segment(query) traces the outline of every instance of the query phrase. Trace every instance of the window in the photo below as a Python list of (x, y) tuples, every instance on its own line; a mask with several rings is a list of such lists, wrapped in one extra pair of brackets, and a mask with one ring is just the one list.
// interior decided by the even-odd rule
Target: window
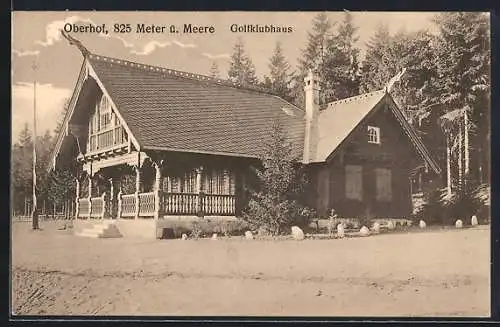
[(371, 143), (380, 144), (380, 128), (371, 126), (368, 126), (368, 142)]
[(392, 201), (392, 185), (391, 170), (383, 168), (375, 168), (376, 186), (376, 201)]
[(182, 177), (183, 182), (182, 191), (184, 193), (197, 193), (196, 180), (197, 182), (197, 174), (195, 171), (191, 171), (184, 174), (183, 179)]
[(210, 194), (226, 195), (235, 193), (235, 179), (234, 174), (226, 170), (207, 170), (204, 174), (203, 189), (205, 193)]
[(100, 118), (99, 125), (99, 129), (102, 130), (108, 128), (111, 123), (111, 107), (109, 102), (106, 96), (103, 95), (98, 105), (99, 116)]
[(363, 188), (362, 187), (362, 166), (352, 165), (347, 165), (345, 168), (345, 190), (347, 199), (357, 200), (361, 201), (362, 199)]

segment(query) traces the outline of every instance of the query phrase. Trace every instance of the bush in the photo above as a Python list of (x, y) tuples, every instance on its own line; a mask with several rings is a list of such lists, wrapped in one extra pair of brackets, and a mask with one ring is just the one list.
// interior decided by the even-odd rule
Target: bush
[(371, 228), (371, 224), (372, 224), (370, 219), (366, 217), (362, 217), (358, 219), (359, 225), (358, 224), (359, 228), (360, 228), (364, 226), (368, 227), (366, 228)]
[(182, 234), (187, 234), (194, 238), (198, 238), (212, 235), (210, 234), (217, 233), (226, 236), (234, 236), (243, 235), (249, 228), (248, 224), (240, 219), (236, 220), (223, 220), (219, 219), (215, 220), (203, 219), (192, 221), (170, 221), (162, 225), (162, 228), (167, 229), (171, 229), (173, 233), (172, 237), (180, 238)]
[(477, 213), (480, 207), (480, 203), (476, 196), (476, 187), (470, 186), (463, 186), (454, 191), (451, 196), (443, 195), (442, 200), (445, 216), (442, 220), (444, 224), (454, 224), (457, 219), (460, 219), (465, 222), (470, 222), (471, 216)]
[(190, 232), (192, 238), (196, 239), (200, 238), (202, 234), (202, 229), (199, 223), (197, 222), (192, 222), (191, 225), (191, 234)]
[(419, 220), (424, 220), (427, 224), (431, 225), (440, 224), (444, 224), (445, 211), (442, 200), (443, 194), (446, 190), (437, 189), (424, 194), (424, 201), (419, 210), (413, 217), (414, 223), (418, 224)]
[(471, 183), (466, 186), (456, 188), (449, 197), (445, 189), (434, 190), (424, 195), (424, 203), (421, 208), (414, 216), (414, 220), (418, 222), (421, 218), (428, 224), (454, 225), (457, 219), (461, 219), (465, 223), (470, 223), (471, 215), (477, 215), (481, 218), (485, 217), (489, 217), (490, 197), (489, 185), (485, 184), (476, 186)]
[(312, 210), (303, 205), (299, 201), (307, 183), (300, 164), (296, 162), (292, 152), (292, 148), (279, 121), (275, 121), (272, 128), (270, 140), (265, 145), (260, 169), (256, 169), (256, 190), (251, 190), (251, 198), (242, 217), (255, 229), (259, 229), (269, 233), (274, 236), (279, 235), (294, 225), (304, 228), (308, 226), (310, 220), (314, 214)]
[(477, 201), (478, 205), (477, 215), (481, 222), (485, 223), (489, 223), (490, 219), (491, 201), (491, 189), (489, 184), (481, 184), (474, 190), (473, 197)]

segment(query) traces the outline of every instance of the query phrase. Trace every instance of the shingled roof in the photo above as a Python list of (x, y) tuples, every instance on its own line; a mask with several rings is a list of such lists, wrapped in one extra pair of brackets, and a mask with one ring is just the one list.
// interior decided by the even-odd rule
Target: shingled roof
[[(220, 79), (117, 59), (89, 53), (85, 55), (87, 65), (91, 67), (100, 83), (112, 100), (134, 138), (142, 150), (158, 150), (203, 153), (257, 158), (262, 155), (263, 145), (269, 138), (273, 122), (277, 119), (283, 126), (292, 145), (294, 154), (298, 160), (303, 160), (305, 122), (304, 111), (277, 96), (258, 88), (244, 88)], [(388, 97), (397, 120), (418, 151), (434, 170), (439, 173), (439, 168), (420, 139), (399, 110), (389, 94), (384, 89), (330, 103), (318, 115), (318, 137), (313, 162), (325, 162), (383, 98)], [(64, 133), (60, 133), (53, 155), (54, 163), (64, 138)], [(66, 124), (72, 115), (71, 109), (64, 120)]]
[(269, 137), (273, 121), (277, 119), (282, 123), (296, 155), (301, 158), (303, 150), (304, 128), (304, 111), (277, 96), (257, 90), (240, 88), (208, 77), (96, 55), (89, 55), (88, 60), (94, 71), (120, 112), (142, 149), (196, 152), (253, 157), (259, 157), (262, 153), (262, 145)]
[(316, 145), (316, 155), (311, 162), (324, 162), (348, 137), (355, 128), (364, 121), (368, 115), (379, 107), (378, 104), (385, 99), (390, 107), (392, 112), (402, 129), (424, 161), (438, 174), (442, 171), (439, 166), (414, 129), (409, 123), (389, 93), (383, 89), (329, 103), (320, 113), (318, 117), (318, 139)]
[(318, 119), (318, 138), (316, 156), (312, 161), (319, 162), (325, 161), (328, 157), (367, 115), (381, 100), (386, 93), (382, 90), (373, 92), (368, 93), (329, 103), (324, 110), (320, 111)]

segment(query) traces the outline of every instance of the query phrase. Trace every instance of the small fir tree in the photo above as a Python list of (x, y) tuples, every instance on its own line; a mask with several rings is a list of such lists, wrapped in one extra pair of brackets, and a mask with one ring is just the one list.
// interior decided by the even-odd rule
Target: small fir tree
[(247, 55), (245, 51), (244, 46), (243, 40), (239, 38), (234, 46), (233, 51), (230, 62), (230, 67), (228, 73), (229, 80), (243, 86), (256, 85), (258, 84), (258, 80), (255, 74), (255, 67), (252, 61)]
[(281, 234), (285, 228), (293, 224), (302, 225), (307, 225), (308, 219), (312, 214), (312, 211), (301, 204), (299, 199), (306, 182), (305, 178), (293, 155), (291, 144), (287, 141), (285, 132), (279, 122), (275, 121), (272, 128), (270, 140), (265, 146), (264, 154), (261, 160), (263, 168), (256, 170), (257, 177), (258, 191), (251, 191), (251, 197), (246, 211), (243, 218), (254, 228), (261, 228), (275, 236)]
[(269, 62), (270, 76), (265, 76), (263, 86), (270, 89), (285, 100), (291, 100), (291, 92), (290, 85), (293, 74), (289, 73), (290, 66), (285, 56), (280, 42), (277, 42), (272, 56)]

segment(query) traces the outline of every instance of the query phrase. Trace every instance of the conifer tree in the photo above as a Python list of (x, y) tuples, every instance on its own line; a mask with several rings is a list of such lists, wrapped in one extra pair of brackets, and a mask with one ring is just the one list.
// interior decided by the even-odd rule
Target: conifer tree
[(280, 42), (277, 42), (272, 56), (269, 63), (270, 76), (265, 76), (265, 79), (263, 85), (268, 88), (275, 92), (279, 96), (286, 100), (291, 100), (291, 95), (290, 84), (292, 75), (289, 72), (290, 66), (284, 55), (282, 47)]
[[(439, 40), (436, 51), (438, 55), (437, 69), (439, 78), (437, 83), (440, 94), (438, 101), (444, 104), (446, 113), (442, 117), (451, 128), (446, 129), (452, 133), (447, 136), (452, 140), (452, 146), (456, 151), (458, 186), (472, 177), (482, 180), (484, 172), (489, 170), (489, 166), (484, 160), (484, 153), (488, 153), (489, 145), (489, 128), (477, 128), (478, 126), (485, 127), (489, 114), (488, 102), (490, 89), (490, 60), (489, 25), (488, 16), (482, 13), (466, 12), (437, 14), (434, 21), (439, 28)], [(471, 152), (475, 152), (482, 162), (475, 162), (474, 176), (470, 176), (472, 163)]]
[(18, 140), (12, 147), (11, 168), (11, 190), (14, 202), (13, 205), (15, 211), (23, 211), (24, 209), (25, 200), (31, 198), (32, 174), (32, 148), (33, 144), (32, 139), (32, 135), (26, 122), (19, 135)]
[(257, 85), (258, 81), (255, 72), (255, 68), (251, 60), (245, 52), (243, 42), (241, 38), (239, 38), (234, 46), (233, 51), (231, 58), (230, 67), (228, 72), (228, 76), (231, 81), (244, 86), (253, 85)]
[(293, 83), (292, 94), (295, 104), (300, 107), (304, 107), (304, 95), (303, 93), (304, 79), (309, 69), (317, 70), (319, 77), (323, 80), (323, 72), (318, 69), (323, 59), (326, 52), (326, 48), (332, 36), (332, 29), (335, 25), (330, 22), (326, 13), (323, 12), (316, 15), (312, 22), (312, 26), (311, 30), (308, 34), (307, 45), (302, 51), (302, 55), (298, 62), (298, 68), (294, 76)]
[(320, 69), (323, 73), (323, 89), (324, 97), (323, 101), (327, 103), (333, 101), (354, 96), (359, 94), (359, 64), (358, 62), (359, 50), (355, 45), (358, 39), (356, 35), (357, 27), (353, 26), (352, 16), (349, 12), (345, 12), (343, 20), (337, 29), (337, 34), (328, 40), (326, 51), (321, 62)]
[(262, 168), (257, 171), (257, 176), (258, 182), (257, 189), (253, 191), (249, 203), (248, 208), (244, 214), (244, 219), (252, 226), (256, 228), (262, 228), (273, 235), (278, 235), (284, 231), (284, 229), (292, 224), (302, 224), (307, 225), (308, 219), (312, 216), (312, 211), (299, 202), (301, 192), (304, 190), (305, 180), (293, 154), (291, 145), (287, 140), (287, 135), (279, 121), (275, 121), (272, 126), (270, 139), (264, 146), (264, 151), (261, 160), (262, 164)]
[(361, 93), (369, 92), (382, 89), (386, 84), (389, 79), (397, 73), (398, 68), (394, 66), (391, 56), (390, 47), (391, 38), (387, 25), (379, 25), (376, 30), (374, 35), (370, 39), (367, 44), (367, 48), (365, 58), (362, 64), (361, 73)]

